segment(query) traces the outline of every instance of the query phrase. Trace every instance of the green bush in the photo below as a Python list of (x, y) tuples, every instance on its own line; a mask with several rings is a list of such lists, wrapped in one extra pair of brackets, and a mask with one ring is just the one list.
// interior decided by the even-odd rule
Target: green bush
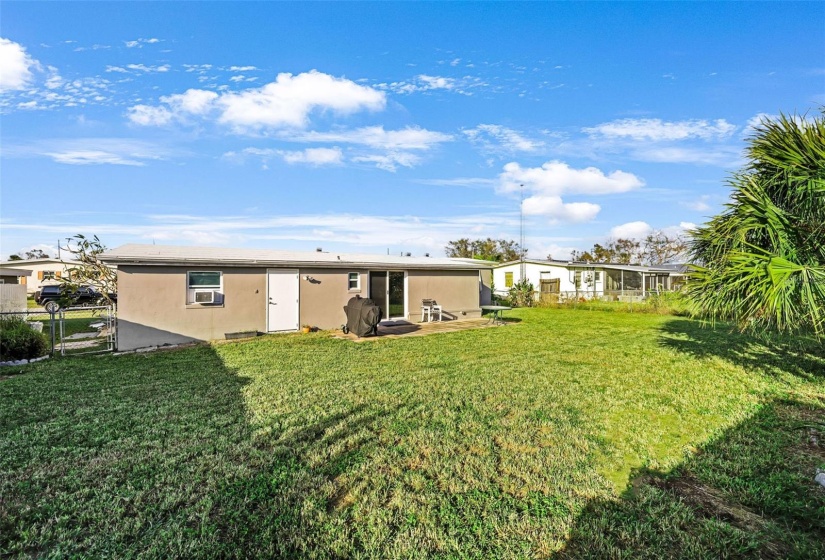
[(525, 279), (513, 285), (509, 292), (509, 302), (511, 307), (531, 307), (536, 304), (535, 295), (535, 289), (532, 283)]
[(6, 361), (37, 358), (46, 354), (48, 350), (47, 340), (44, 334), (34, 330), (22, 319), (15, 317), (9, 318), (0, 318), (0, 361)]

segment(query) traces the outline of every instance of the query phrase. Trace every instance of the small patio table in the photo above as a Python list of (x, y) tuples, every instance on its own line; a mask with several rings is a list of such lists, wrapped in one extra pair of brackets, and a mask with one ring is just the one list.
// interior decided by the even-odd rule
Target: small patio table
[(502, 325), (506, 324), (501, 315), (503, 311), (512, 309), (512, 307), (496, 305), (483, 305), (479, 307), (483, 311), (489, 311), (493, 313), (488, 321), (488, 324)]

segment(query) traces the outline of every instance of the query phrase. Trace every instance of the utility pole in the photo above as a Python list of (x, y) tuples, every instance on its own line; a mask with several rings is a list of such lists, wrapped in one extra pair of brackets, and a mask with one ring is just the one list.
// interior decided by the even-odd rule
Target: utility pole
[(520, 239), (519, 243), (520, 263), (520, 282), (525, 282), (526, 266), (524, 260), (524, 213), (523, 209), (524, 195), (524, 184), (520, 184)]

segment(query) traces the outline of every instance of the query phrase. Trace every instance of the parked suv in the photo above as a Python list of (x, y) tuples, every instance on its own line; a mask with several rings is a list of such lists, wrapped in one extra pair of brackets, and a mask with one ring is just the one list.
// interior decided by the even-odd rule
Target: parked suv
[(86, 306), (99, 305), (105, 303), (105, 298), (91, 286), (81, 286), (75, 292), (70, 292), (67, 286), (63, 285), (44, 285), (41, 290), (35, 293), (35, 301), (40, 305), (44, 305), (50, 301), (56, 301), (62, 305), (69, 306)]

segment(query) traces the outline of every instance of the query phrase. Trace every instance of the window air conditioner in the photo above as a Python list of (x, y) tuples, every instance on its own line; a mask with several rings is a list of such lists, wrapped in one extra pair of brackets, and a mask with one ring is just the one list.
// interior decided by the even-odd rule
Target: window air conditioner
[(210, 304), (214, 303), (215, 297), (215, 292), (211, 290), (207, 291), (206, 290), (202, 291), (196, 291), (194, 295), (194, 299), (195, 303), (206, 304)]

